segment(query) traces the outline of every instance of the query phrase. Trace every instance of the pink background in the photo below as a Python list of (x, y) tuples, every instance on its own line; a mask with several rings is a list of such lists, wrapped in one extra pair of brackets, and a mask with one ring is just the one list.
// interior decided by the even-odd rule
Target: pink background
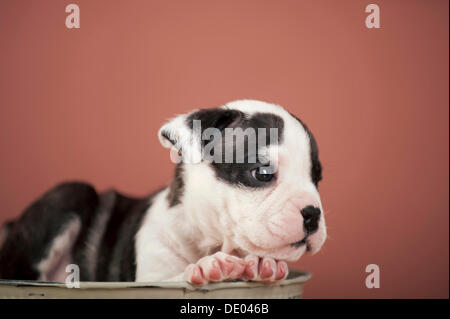
[[(168, 117), (196, 108), (217, 106), (235, 99), (252, 98), (270, 101), (283, 105), (304, 120), (312, 129), (319, 143), (324, 170), (324, 180), (320, 187), (328, 223), (329, 238), (319, 255), (301, 258), (296, 267), (311, 271), (315, 277), (306, 285), (305, 297), (366, 298), (448, 298), (449, 276), (449, 147), (448, 1), (376, 1), (381, 9), (381, 30), (367, 29), (364, 24), (367, 1), (195, 1), (76, 1), (81, 11), (81, 29), (71, 31), (65, 27), (65, 7), (70, 1), (30, 1), (2, 0), (0, 9), (0, 222), (17, 216), (34, 199), (57, 182), (74, 179), (90, 181), (101, 190), (111, 187), (132, 195), (143, 195), (170, 181), (173, 167), (168, 152), (157, 143), (156, 132)], [(381, 289), (365, 288), (365, 266), (372, 263), (379, 264), (381, 271)]]

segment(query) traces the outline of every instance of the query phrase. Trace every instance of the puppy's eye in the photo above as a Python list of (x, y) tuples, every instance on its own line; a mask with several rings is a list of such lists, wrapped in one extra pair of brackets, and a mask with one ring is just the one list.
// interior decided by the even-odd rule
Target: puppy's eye
[(275, 175), (270, 167), (260, 167), (251, 171), (253, 177), (259, 181), (264, 182), (269, 182), (273, 180)]

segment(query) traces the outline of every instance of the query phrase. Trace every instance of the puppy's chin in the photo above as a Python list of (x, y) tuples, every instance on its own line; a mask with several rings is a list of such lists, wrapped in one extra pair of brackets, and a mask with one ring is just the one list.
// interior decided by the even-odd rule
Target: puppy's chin
[(261, 255), (273, 258), (277, 260), (283, 260), (289, 262), (295, 262), (299, 260), (303, 255), (307, 254), (313, 255), (317, 253), (321, 249), (323, 242), (320, 238), (320, 240), (315, 239), (313, 240), (309, 240), (304, 244), (300, 246), (291, 245), (275, 250), (267, 252)]
[(281, 260), (289, 262), (294, 262), (298, 260), (304, 255), (307, 250), (306, 245), (305, 245), (298, 247), (294, 247), (289, 245), (285, 247), (269, 253), (265, 256), (273, 258), (277, 260)]

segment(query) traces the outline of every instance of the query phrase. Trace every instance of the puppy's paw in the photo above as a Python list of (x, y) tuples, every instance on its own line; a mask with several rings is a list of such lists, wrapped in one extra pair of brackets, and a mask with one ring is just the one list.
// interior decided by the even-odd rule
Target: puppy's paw
[(260, 258), (260, 257), (253, 255), (249, 255), (245, 257), (246, 267), (242, 279), (248, 281), (258, 281), (268, 283), (270, 284), (278, 282), (286, 278), (289, 272), (288, 267), (286, 262), (282, 261), (276, 261), (275, 259), (267, 257)]
[(194, 285), (204, 285), (210, 282), (217, 282), (238, 279), (242, 277), (246, 268), (246, 264), (245, 261), (237, 257), (226, 254), (222, 252), (218, 252), (213, 255), (203, 257), (195, 264), (188, 265), (184, 273), (184, 279), (188, 282)]

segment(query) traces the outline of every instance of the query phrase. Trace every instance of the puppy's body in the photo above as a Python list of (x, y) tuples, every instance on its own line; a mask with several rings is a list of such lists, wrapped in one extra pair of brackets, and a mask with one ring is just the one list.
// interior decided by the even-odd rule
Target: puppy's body
[[(0, 240), (0, 278), (64, 281), (67, 274), (65, 270), (68, 264), (77, 264), (80, 268), (80, 280), (85, 281), (149, 281), (186, 280), (195, 284), (234, 279), (253, 280), (272, 282), (285, 278), (288, 271), (284, 261), (294, 261), (307, 251), (317, 252), (326, 238), (325, 226), (317, 184), (321, 178), (321, 167), (318, 157), (317, 145), (312, 135), (304, 125), (281, 107), (263, 102), (246, 100), (230, 103), (220, 108), (196, 111), (174, 118), (160, 129), (159, 137), (163, 145), (172, 149), (184, 158), (200, 157), (206, 143), (195, 141), (193, 120), (201, 121), (201, 132), (205, 133), (206, 128), (217, 128), (225, 137), (227, 128), (255, 129), (259, 138), (262, 130), (277, 129), (277, 140), (269, 140), (268, 135), (258, 141), (257, 149), (276, 169), (276, 173), (264, 174), (260, 169), (268, 166), (259, 160), (254, 163), (249, 161), (228, 163), (203, 160), (195, 163), (183, 161), (177, 164), (174, 180), (166, 187), (145, 198), (130, 198), (112, 190), (99, 194), (86, 183), (64, 183), (52, 189), (30, 206), (18, 220), (4, 227)], [(245, 149), (245, 159), (251, 156), (247, 143), (232, 140), (233, 150)], [(215, 151), (225, 148), (227, 140), (210, 140), (221, 145)]]
[(74, 182), (59, 185), (49, 191), (29, 207), (7, 232), (6, 239), (0, 251), (0, 273), (2, 279), (21, 279), (51, 281), (63, 281), (67, 274), (65, 270), (67, 264), (77, 264), (80, 268), (80, 279), (87, 281), (135, 281), (135, 262), (134, 237), (148, 208), (151, 204), (152, 198), (135, 199), (124, 196), (112, 190), (99, 194), (88, 184)]

